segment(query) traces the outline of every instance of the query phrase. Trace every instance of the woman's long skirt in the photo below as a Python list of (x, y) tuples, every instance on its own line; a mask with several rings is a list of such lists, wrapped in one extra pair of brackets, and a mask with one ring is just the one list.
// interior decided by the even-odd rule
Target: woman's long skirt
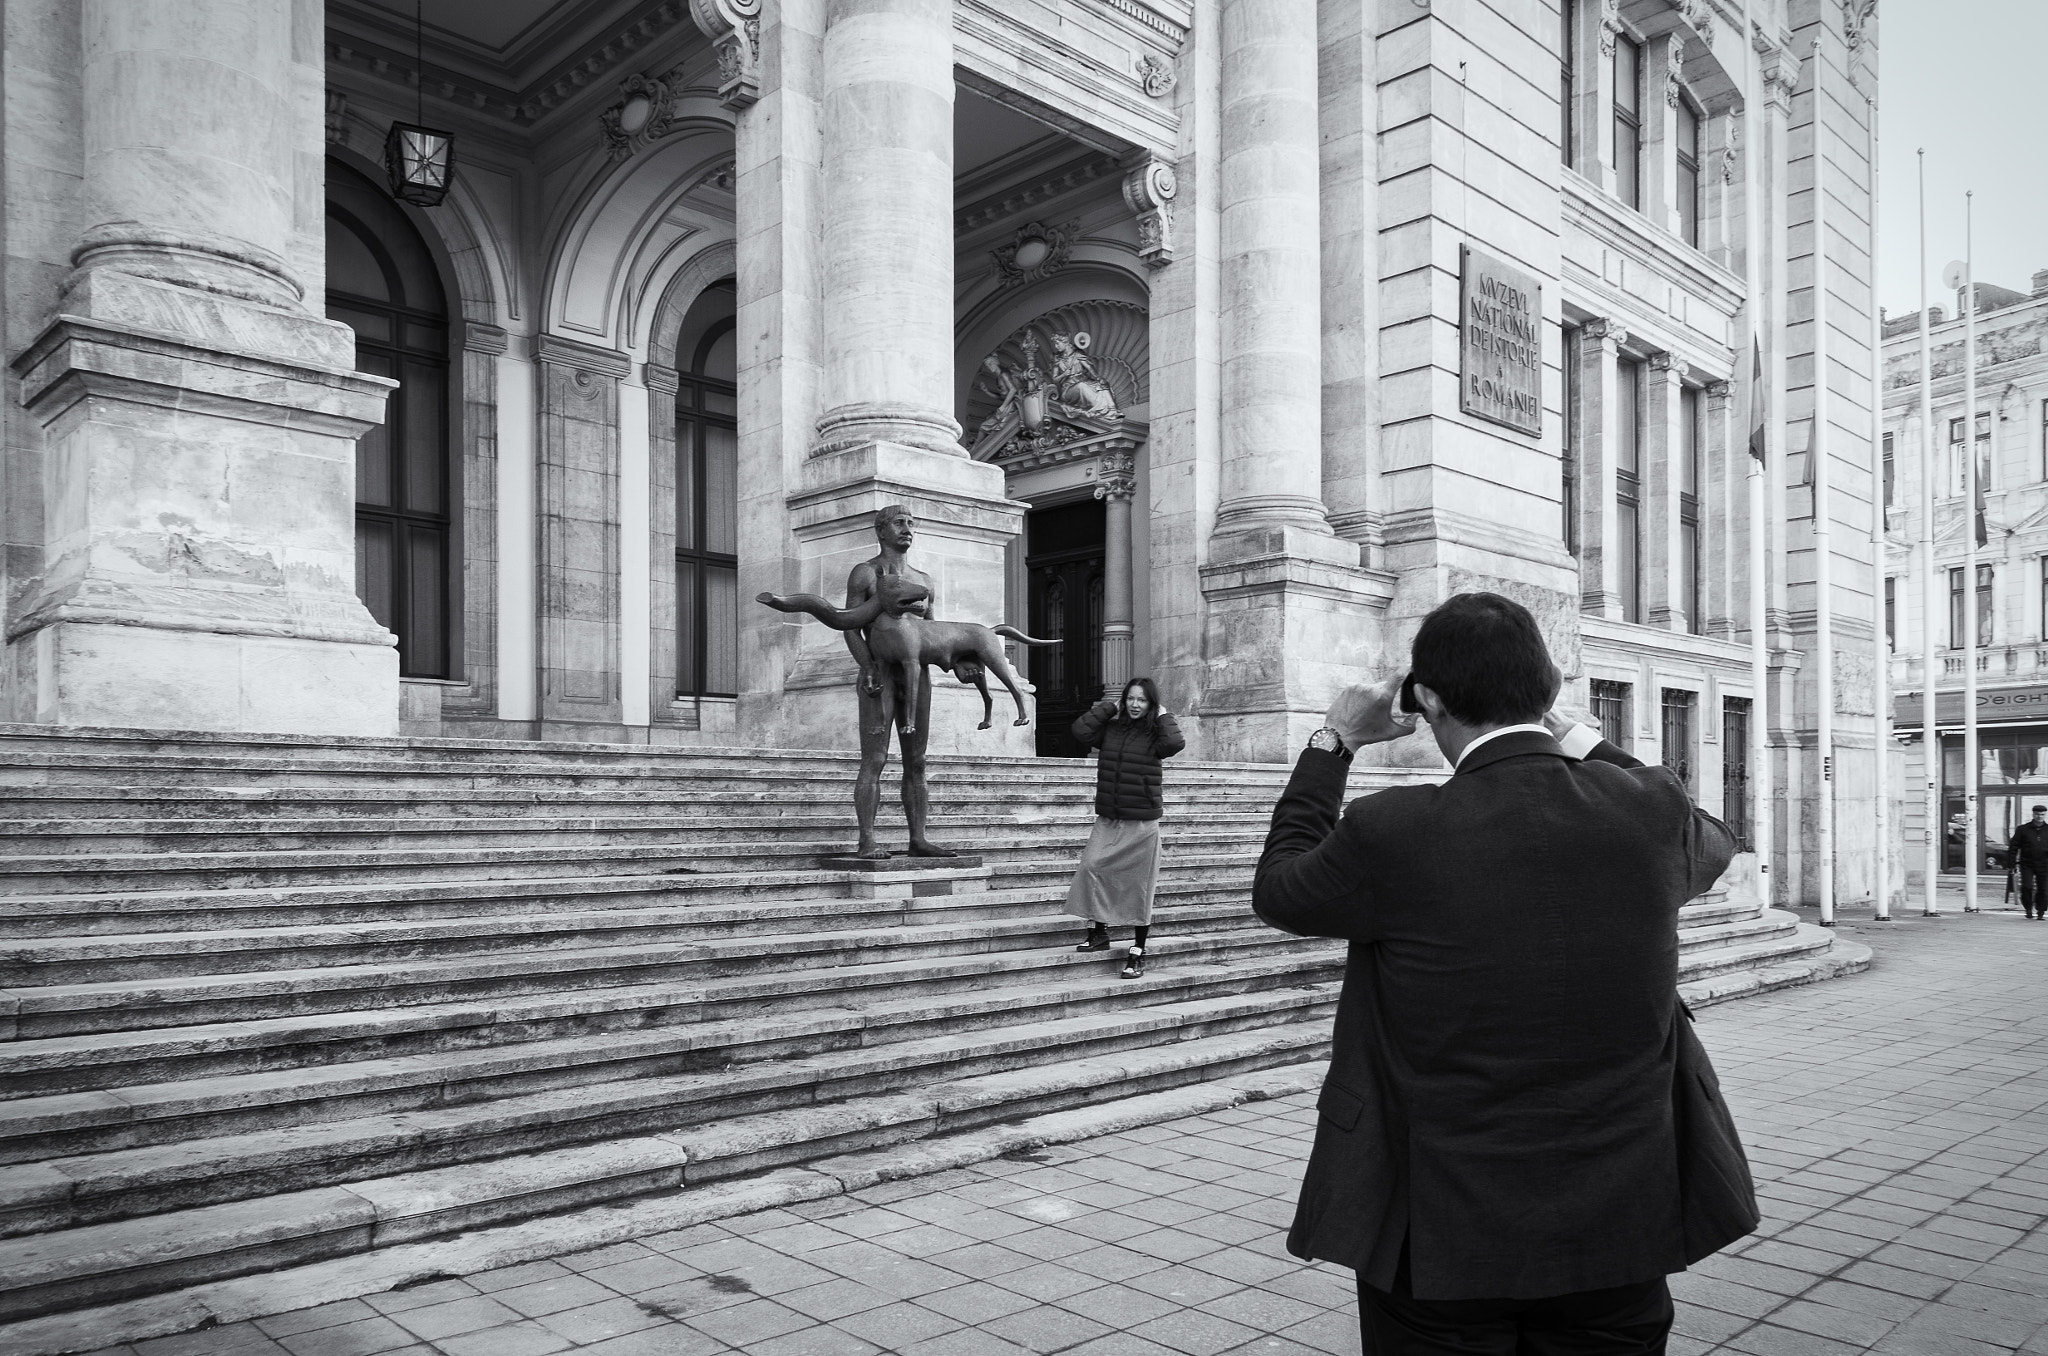
[(1158, 820), (1126, 820), (1098, 817), (1066, 897), (1065, 912), (1095, 923), (1117, 926), (1150, 926), (1161, 848)]

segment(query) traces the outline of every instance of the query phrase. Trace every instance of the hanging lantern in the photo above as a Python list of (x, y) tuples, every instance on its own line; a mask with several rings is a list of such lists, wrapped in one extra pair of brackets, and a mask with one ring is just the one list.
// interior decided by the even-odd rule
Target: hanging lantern
[(443, 202), (449, 189), (453, 162), (453, 137), (450, 133), (410, 123), (394, 122), (385, 145), (385, 164), (393, 197), (421, 206), (437, 206)]

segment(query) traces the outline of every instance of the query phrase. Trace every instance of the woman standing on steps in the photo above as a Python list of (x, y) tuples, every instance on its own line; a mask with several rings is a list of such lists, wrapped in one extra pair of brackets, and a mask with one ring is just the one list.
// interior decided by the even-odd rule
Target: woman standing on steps
[(1181, 751), (1186, 743), (1173, 716), (1161, 708), (1157, 688), (1149, 678), (1133, 678), (1117, 699), (1103, 698), (1073, 724), (1074, 738), (1098, 750), (1095, 808), (1097, 818), (1066, 899), (1065, 911), (1092, 923), (1077, 951), (1087, 952), (1109, 949), (1109, 926), (1134, 926), (1134, 939), (1120, 975), (1130, 980), (1142, 975), (1160, 856), (1159, 820), (1163, 811), (1161, 761)]

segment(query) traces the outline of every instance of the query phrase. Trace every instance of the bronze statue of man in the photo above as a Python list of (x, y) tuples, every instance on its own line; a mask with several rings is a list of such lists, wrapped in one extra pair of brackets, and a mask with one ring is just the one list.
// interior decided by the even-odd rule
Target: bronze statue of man
[[(888, 693), (871, 655), (864, 630), (848, 630), (844, 638), (860, 670), (857, 685), (861, 762), (854, 795), (858, 829), (857, 857), (877, 859), (891, 855), (877, 843), (875, 831), (882, 773), (887, 761), (891, 725), (912, 727), (898, 729), (902, 764), (902, 801), (909, 829), (911, 856), (950, 857), (958, 853), (932, 844), (925, 833), (929, 803), (926, 782), (926, 751), (929, 735), (931, 676), (928, 668), (918, 667), (915, 693), (907, 710)], [(916, 516), (904, 505), (887, 505), (877, 512), (873, 523), (880, 551), (875, 557), (854, 567), (848, 577), (845, 607), (853, 610), (873, 596), (878, 577), (898, 576), (926, 587), (927, 596), (909, 608), (930, 619), (936, 602), (931, 578), (908, 564), (905, 556), (915, 537)]]

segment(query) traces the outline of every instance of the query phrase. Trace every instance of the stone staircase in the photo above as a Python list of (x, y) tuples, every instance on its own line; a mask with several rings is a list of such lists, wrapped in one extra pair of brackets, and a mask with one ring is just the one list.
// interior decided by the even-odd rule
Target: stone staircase
[[(983, 864), (873, 873), (818, 869), (818, 858), (850, 847), (852, 755), (435, 740), (344, 740), (0, 727), (0, 1296), (0, 1347), (28, 1350), (39, 1318), (596, 1207), (1320, 1059), (1341, 975), (1342, 947), (1277, 934), (1248, 913), (1250, 874), (1285, 767), (1175, 763), (1151, 972), (1122, 982), (1114, 957), (1074, 953), (1079, 926), (1058, 908), (1091, 817), (1092, 767), (1080, 762), (960, 758), (933, 760), (934, 834)], [(1685, 909), (1683, 975), (1696, 1002), (1859, 967), (1822, 932), (1719, 890)]]

